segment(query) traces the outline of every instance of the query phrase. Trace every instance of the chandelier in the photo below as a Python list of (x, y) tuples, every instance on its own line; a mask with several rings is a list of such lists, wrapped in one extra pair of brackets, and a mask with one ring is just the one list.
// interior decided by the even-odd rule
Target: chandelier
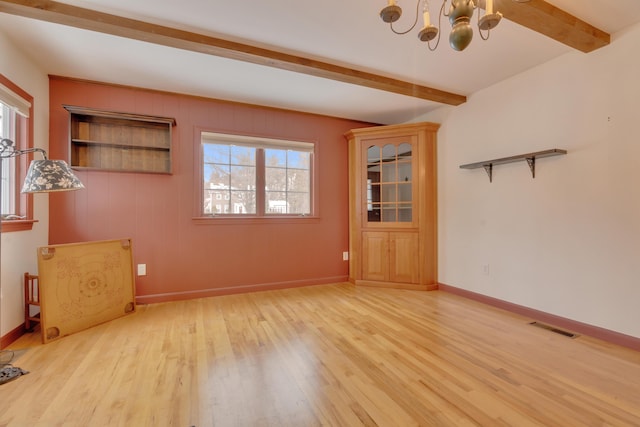
[[(388, 5), (380, 11), (380, 16), (384, 22), (389, 23), (392, 31), (396, 34), (406, 34), (415, 28), (419, 19), (419, 13), (420, 3), (423, 2), (423, 18), (424, 26), (417, 35), (420, 40), (427, 43), (430, 50), (434, 51), (438, 46), (440, 38), (441, 17), (447, 17), (452, 27), (449, 37), (449, 43), (454, 50), (463, 51), (470, 43), (473, 36), (473, 30), (470, 22), (474, 12), (479, 6), (480, 0), (443, 0), (438, 15), (438, 27), (431, 24), (428, 0), (417, 0), (415, 21), (407, 31), (397, 31), (393, 25), (401, 16), (402, 10), (395, 0), (388, 0)], [(478, 26), (480, 35), (483, 40), (487, 40), (490, 34), (490, 30), (496, 27), (502, 18), (502, 13), (493, 11), (493, 0), (485, 0), (485, 14), (481, 17), (478, 11)], [(438, 37), (433, 48), (430, 42)], [(445, 11), (447, 3), (450, 3), (449, 10)]]

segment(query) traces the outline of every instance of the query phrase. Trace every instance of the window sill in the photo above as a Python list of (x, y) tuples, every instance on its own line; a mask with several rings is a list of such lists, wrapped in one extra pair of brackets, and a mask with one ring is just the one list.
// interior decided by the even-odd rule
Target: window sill
[(1, 220), (1, 232), (4, 233), (8, 232), (25, 231), (32, 230), (34, 223), (39, 222), (36, 220)]
[(234, 216), (217, 215), (213, 216), (193, 217), (192, 220), (197, 225), (237, 225), (260, 224), (301, 224), (316, 223), (320, 222), (320, 218), (317, 216), (271, 216), (267, 217), (249, 216), (242, 217)]

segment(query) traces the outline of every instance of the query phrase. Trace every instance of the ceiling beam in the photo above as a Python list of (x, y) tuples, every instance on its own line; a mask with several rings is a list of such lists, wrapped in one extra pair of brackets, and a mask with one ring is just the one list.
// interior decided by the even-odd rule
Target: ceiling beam
[(500, 11), (504, 18), (551, 38), (566, 45), (586, 53), (593, 51), (609, 44), (611, 39), (609, 34), (587, 23), (543, 0), (532, 0), (523, 3), (510, 0), (494, 0), (494, 9)]
[(0, 0), (0, 12), (69, 26), (176, 48), (272, 67), (400, 94), (451, 105), (459, 105), (467, 101), (465, 96), (379, 75), (353, 69), (313, 59), (200, 34), (109, 14), (48, 0)]

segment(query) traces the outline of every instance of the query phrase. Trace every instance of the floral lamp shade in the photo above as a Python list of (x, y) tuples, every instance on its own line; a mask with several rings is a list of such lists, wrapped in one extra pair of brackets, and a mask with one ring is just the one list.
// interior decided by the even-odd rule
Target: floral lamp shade
[(71, 191), (85, 188), (81, 181), (75, 175), (66, 162), (61, 160), (52, 160), (47, 159), (43, 160), (33, 160), (30, 165), (21, 192), (24, 193), (52, 192), (61, 191)]

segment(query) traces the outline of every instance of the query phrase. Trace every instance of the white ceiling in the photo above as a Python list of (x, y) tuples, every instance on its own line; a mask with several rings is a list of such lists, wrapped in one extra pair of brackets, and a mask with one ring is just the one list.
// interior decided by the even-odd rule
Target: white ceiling
[[(473, 43), (463, 52), (453, 51), (447, 44), (448, 28), (443, 29), (443, 38), (437, 51), (431, 52), (417, 38), (417, 29), (404, 36), (394, 35), (379, 17), (379, 10), (387, 4), (386, 0), (251, 0), (65, 0), (67, 4), (249, 44), (323, 61), (468, 96), (497, 82), (571, 51), (569, 47), (504, 19), (485, 43), (475, 32)], [(292, 72), (103, 34), (17, 16), (0, 13), (0, 31), (20, 46), (45, 73), (289, 109), (386, 124), (408, 121), (442, 105), (434, 102)], [(640, 0), (547, 0), (552, 4), (611, 34), (615, 43), (615, 33), (640, 21)], [(404, 13), (396, 27), (409, 26), (416, 3), (400, 0)], [(434, 17), (440, 2), (432, 0), (431, 13)]]

